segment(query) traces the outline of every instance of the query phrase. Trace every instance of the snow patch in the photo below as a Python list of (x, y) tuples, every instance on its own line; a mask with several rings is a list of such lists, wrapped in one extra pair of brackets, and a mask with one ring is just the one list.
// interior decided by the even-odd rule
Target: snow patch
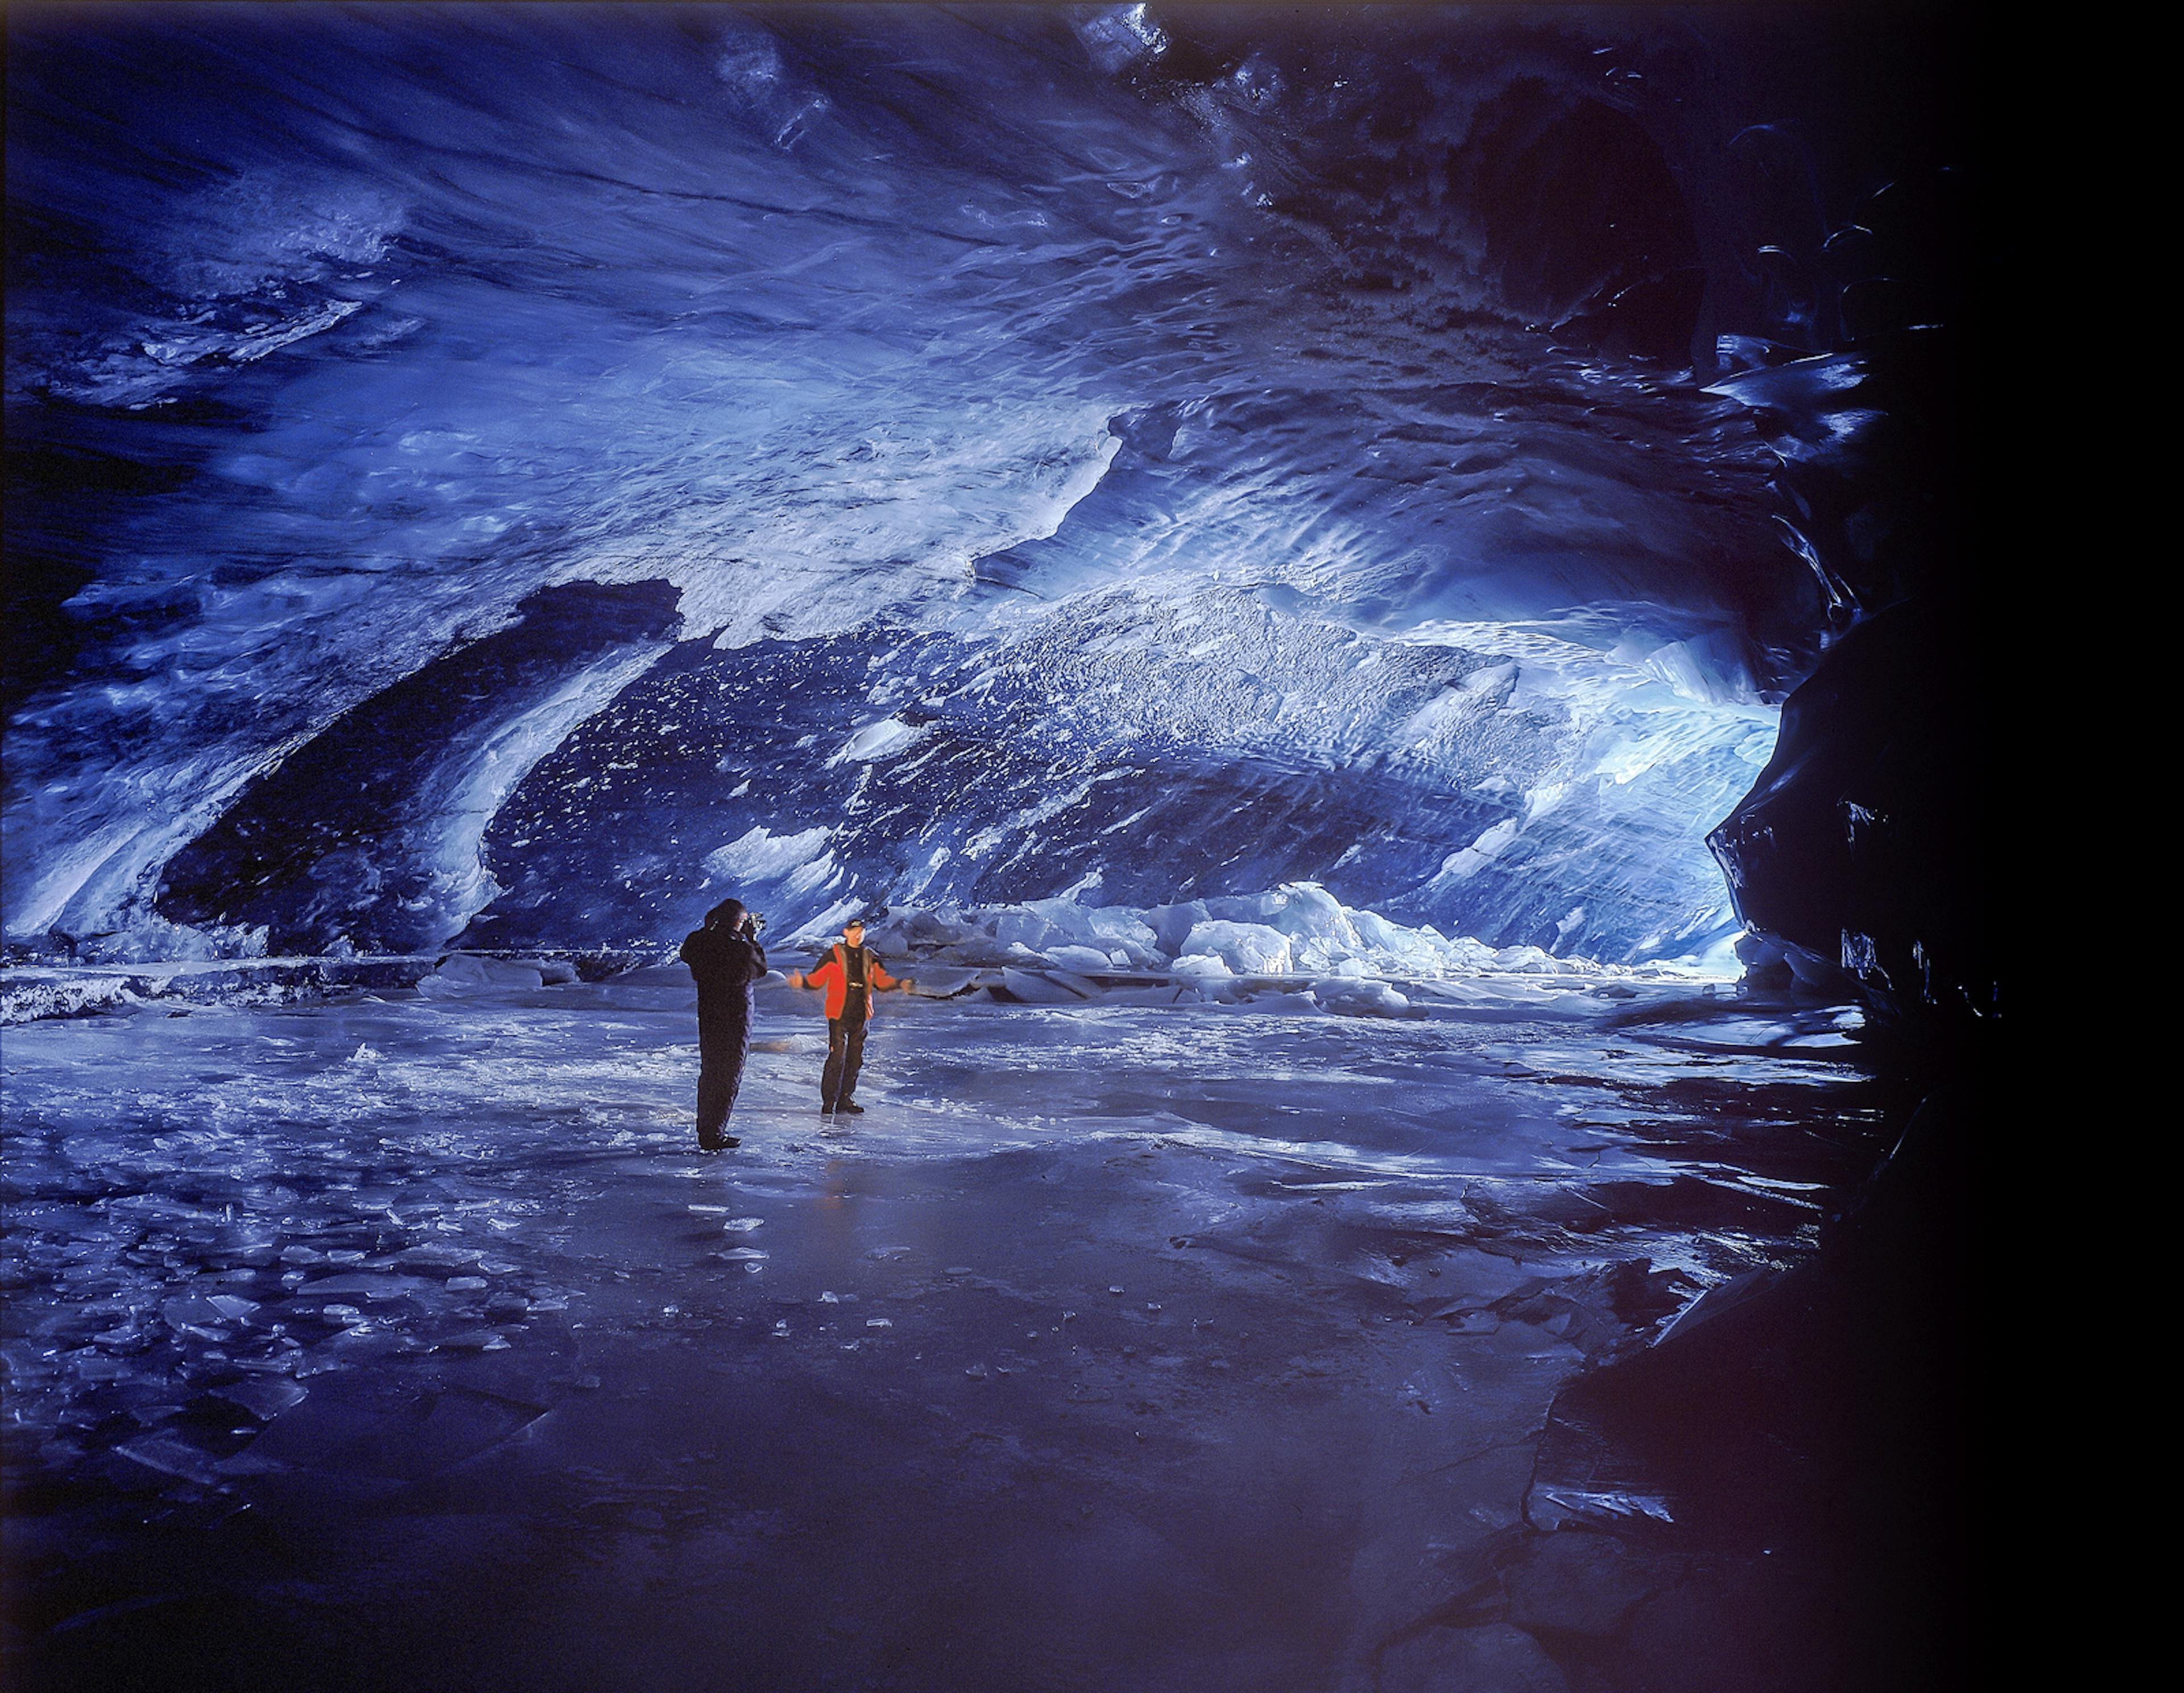
[(762, 824), (707, 855), (703, 864), (711, 880), (733, 883), (760, 882), (776, 880), (819, 859), (831, 833), (826, 827), (816, 827), (789, 835), (774, 835)]
[(825, 768), (832, 768), (846, 761), (869, 763), (897, 757), (926, 735), (928, 729), (913, 726), (891, 717), (858, 729), (838, 752), (826, 761)]

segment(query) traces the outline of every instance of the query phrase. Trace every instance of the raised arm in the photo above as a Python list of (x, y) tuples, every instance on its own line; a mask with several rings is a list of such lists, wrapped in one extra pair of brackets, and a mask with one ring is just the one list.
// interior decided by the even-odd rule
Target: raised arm
[(830, 986), (830, 974), (839, 975), (839, 966), (831, 956), (817, 968), (808, 972), (800, 971), (790, 972), (787, 978), (788, 985), (793, 987), (825, 991)]

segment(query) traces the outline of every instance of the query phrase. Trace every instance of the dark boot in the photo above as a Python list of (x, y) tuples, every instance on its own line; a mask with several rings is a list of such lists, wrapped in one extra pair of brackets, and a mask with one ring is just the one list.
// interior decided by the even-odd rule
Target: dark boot
[(865, 1109), (852, 1099), (844, 1098), (838, 1102), (837, 1109), (839, 1113), (855, 1115), (863, 1115)]

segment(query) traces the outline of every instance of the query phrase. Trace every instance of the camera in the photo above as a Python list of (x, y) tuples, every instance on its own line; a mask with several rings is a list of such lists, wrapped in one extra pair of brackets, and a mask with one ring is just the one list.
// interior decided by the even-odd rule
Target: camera
[(766, 928), (766, 919), (757, 913), (746, 913), (743, 926), (744, 934), (755, 939)]

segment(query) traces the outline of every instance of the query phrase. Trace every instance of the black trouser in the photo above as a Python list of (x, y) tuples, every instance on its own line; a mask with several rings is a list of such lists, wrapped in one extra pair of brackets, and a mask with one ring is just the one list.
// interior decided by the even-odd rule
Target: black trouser
[(862, 1016), (828, 1019), (829, 1047), (822, 1081), (822, 1108), (833, 1110), (841, 1100), (853, 1098), (861, 1069), (867, 1022)]
[(721, 1014), (700, 1018), (700, 1072), (698, 1087), (698, 1136), (701, 1148), (710, 1149), (718, 1147), (738, 1088), (746, 1061), (750, 1037), (749, 1014)]

